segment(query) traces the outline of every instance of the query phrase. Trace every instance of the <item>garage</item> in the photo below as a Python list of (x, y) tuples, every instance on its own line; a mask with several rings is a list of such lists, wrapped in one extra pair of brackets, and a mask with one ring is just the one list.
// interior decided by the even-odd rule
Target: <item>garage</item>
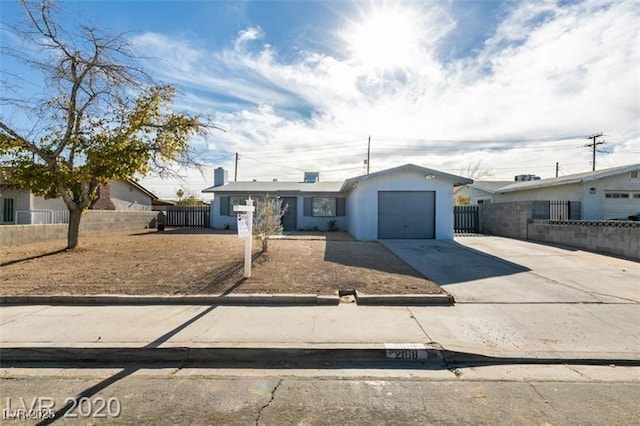
[(435, 239), (435, 191), (378, 191), (378, 239)]
[(640, 192), (626, 191), (605, 191), (604, 208), (604, 213), (603, 215), (604, 219), (621, 218), (625, 218), (633, 214), (640, 212)]

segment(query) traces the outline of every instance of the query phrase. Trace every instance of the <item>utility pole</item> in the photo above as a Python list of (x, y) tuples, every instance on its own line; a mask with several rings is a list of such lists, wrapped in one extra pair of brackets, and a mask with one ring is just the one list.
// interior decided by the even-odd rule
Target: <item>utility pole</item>
[(559, 162), (556, 162), (555, 171), (555, 177), (558, 177), (559, 173)]
[(239, 155), (236, 151), (235, 156), (235, 167), (234, 178), (234, 182), (237, 182), (238, 167), (238, 163)]
[(584, 139), (589, 139), (593, 142), (591, 142), (583, 146), (587, 147), (591, 147), (592, 149), (593, 154), (592, 161), (592, 171), (596, 171), (596, 158), (597, 146), (605, 144), (605, 141), (597, 141), (597, 138), (601, 137), (604, 135), (602, 133), (598, 133), (587, 137)]
[(369, 175), (370, 167), (370, 147), (371, 139), (370, 135), (368, 139), (367, 158), (366, 162), (367, 170), (367, 175)]

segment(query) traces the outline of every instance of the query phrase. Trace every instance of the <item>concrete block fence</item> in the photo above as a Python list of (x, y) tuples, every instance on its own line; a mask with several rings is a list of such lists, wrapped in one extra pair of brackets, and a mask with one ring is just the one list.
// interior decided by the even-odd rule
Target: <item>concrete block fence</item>
[[(84, 214), (80, 226), (80, 236), (84, 235), (119, 230), (140, 230), (155, 227), (156, 220), (158, 212), (152, 211), (109, 211), (89, 210)], [(55, 239), (65, 239), (67, 235), (68, 224), (37, 224), (33, 225), (0, 225), (0, 246), (10, 246)]]

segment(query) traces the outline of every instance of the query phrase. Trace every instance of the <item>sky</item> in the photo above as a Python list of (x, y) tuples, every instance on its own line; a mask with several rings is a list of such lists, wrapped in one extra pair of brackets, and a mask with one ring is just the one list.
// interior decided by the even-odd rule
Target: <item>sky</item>
[[(142, 64), (158, 82), (174, 85), (179, 91), (174, 109), (201, 116), (225, 131), (213, 129), (191, 141), (204, 167), (201, 171), (180, 169), (183, 179), (163, 180), (153, 175), (139, 181), (159, 196), (170, 200), (181, 187), (205, 199), (210, 197), (199, 192), (212, 184), (214, 167), (224, 167), (234, 180), (235, 157), (238, 152), (237, 180), (301, 181), (304, 171), (319, 171), (321, 181), (340, 180), (366, 173), (365, 163), (370, 138), (370, 172), (410, 163), (464, 176), (475, 168), (488, 180), (512, 180), (517, 174), (535, 174), (544, 178), (555, 176), (557, 161), (560, 176), (592, 170), (588, 136), (603, 132), (607, 154), (597, 155), (597, 169), (640, 162), (640, 6), (634, 0), (536, 1), (156, 1), (60, 1), (62, 25), (86, 21), (110, 33), (124, 33), (141, 57)], [(14, 23), (22, 19), (18, 2), (0, 0), (1, 22)], [(9, 72), (22, 73), (13, 62), (3, 61)]]

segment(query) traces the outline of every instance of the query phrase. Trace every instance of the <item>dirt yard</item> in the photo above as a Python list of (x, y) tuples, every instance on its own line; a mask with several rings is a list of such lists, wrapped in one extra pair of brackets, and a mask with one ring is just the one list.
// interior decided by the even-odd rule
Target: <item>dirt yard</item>
[(235, 234), (203, 230), (176, 230), (161, 233), (153, 231), (133, 234), (121, 233), (81, 236), (79, 250), (68, 252), (64, 250), (65, 241), (50, 241), (11, 247), (0, 247), (0, 295), (72, 295), (117, 294), (142, 295), (153, 294), (288, 293), (334, 295), (341, 289), (355, 289), (366, 294), (442, 293), (441, 288), (423, 277), (377, 242), (361, 242), (353, 240), (348, 234), (305, 235), (271, 241), (268, 252), (260, 254), (257, 250), (258, 243), (254, 244), (252, 278), (242, 280), (244, 244)]

